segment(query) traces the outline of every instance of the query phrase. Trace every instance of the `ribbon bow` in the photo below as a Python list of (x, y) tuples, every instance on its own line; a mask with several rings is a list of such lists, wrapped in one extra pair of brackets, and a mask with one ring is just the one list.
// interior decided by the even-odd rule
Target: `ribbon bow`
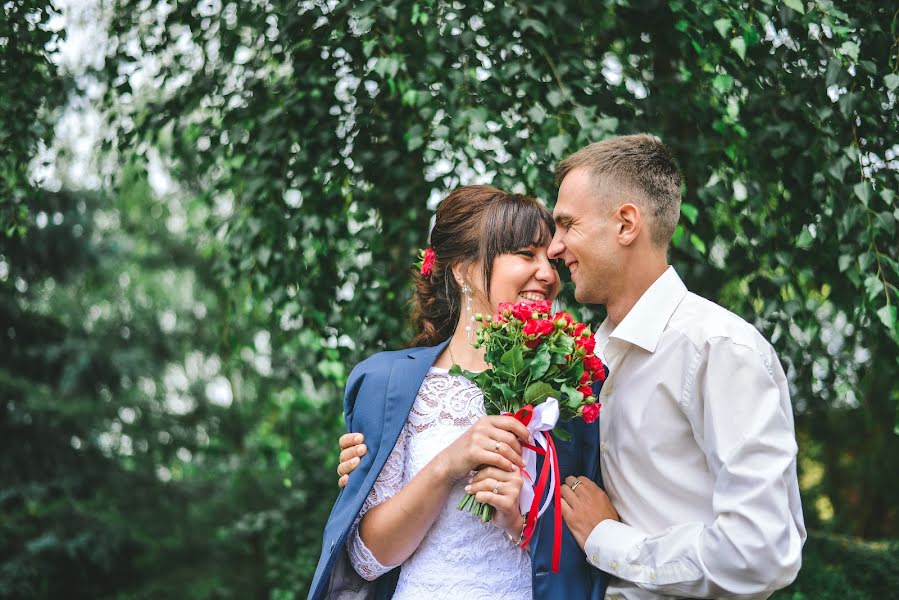
[[(549, 398), (536, 407), (528, 404), (512, 415), (526, 426), (534, 444), (523, 444), (524, 449), (522, 456), (525, 463), (524, 481), (519, 498), (519, 507), (522, 513), (528, 514), (523, 533), (521, 546), (525, 547), (533, 536), (538, 518), (549, 508), (550, 502), (554, 503), (554, 538), (552, 562), (552, 572), (558, 572), (561, 552), (561, 485), (557, 452), (550, 431), (557, 424), (560, 414), (558, 399)], [(540, 475), (535, 486), (531, 481), (530, 473), (536, 472), (537, 458), (538, 454), (545, 457)], [(546, 489), (552, 489), (552, 493), (546, 495), (541, 507), (540, 503)]]

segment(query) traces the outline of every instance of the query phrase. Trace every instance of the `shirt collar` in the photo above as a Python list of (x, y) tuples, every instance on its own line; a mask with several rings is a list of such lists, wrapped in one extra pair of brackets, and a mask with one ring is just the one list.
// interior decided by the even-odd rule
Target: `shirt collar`
[(601, 344), (608, 340), (617, 339), (636, 345), (650, 352), (655, 351), (665, 327), (676, 309), (687, 293), (686, 287), (673, 268), (669, 266), (665, 272), (647, 289), (615, 329), (607, 317), (596, 334)]

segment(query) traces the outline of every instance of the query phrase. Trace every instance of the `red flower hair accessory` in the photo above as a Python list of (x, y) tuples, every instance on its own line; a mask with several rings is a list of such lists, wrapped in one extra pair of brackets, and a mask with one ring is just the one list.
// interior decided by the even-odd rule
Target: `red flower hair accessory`
[(436, 252), (430, 247), (420, 251), (419, 256), (419, 271), (422, 276), (426, 277), (430, 277), (436, 258)]

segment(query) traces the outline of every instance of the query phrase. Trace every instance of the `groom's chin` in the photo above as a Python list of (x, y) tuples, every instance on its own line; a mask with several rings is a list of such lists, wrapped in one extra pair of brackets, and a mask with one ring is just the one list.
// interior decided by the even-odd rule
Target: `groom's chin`
[(603, 302), (598, 298), (599, 294), (594, 291), (589, 290), (586, 285), (575, 283), (574, 298), (580, 304), (599, 304)]

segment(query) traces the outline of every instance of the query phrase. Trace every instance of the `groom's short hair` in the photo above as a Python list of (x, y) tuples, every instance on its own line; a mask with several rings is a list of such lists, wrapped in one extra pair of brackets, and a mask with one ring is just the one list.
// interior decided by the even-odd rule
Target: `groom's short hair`
[(680, 213), (682, 176), (670, 151), (655, 135), (641, 134), (618, 136), (591, 144), (562, 160), (556, 167), (555, 176), (558, 186), (571, 171), (582, 167), (588, 171), (600, 197), (609, 201), (635, 201), (649, 212), (650, 238), (657, 247), (666, 247), (672, 238)]

